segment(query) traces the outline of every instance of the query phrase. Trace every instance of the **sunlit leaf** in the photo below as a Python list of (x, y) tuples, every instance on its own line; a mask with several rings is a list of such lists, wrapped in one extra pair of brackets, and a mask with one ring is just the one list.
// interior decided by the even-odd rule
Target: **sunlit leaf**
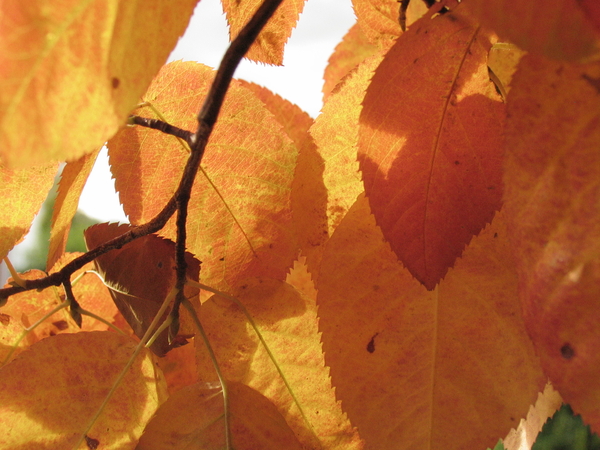
[(324, 74), (323, 97), (325, 103), (332, 92), (348, 73), (368, 57), (373, 55), (378, 51), (378, 47), (374, 45), (367, 39), (359, 25), (355, 24), (346, 34), (343, 39), (336, 47), (333, 54), (330, 57)]
[(597, 324), (600, 319), (600, 209), (600, 64), (576, 65), (554, 63), (532, 54), (522, 58), (512, 84), (507, 127), (506, 192), (506, 209), (511, 222), (511, 235), (521, 279), (521, 293), (526, 323), (549, 378), (566, 402), (596, 430), (600, 430), (600, 383), (597, 375), (600, 370), (600, 355), (597, 351), (600, 341)]
[[(161, 407), (142, 435), (137, 450), (184, 450), (192, 448), (207, 450), (219, 450), (224, 448), (225, 441), (223, 416), (224, 412), (223, 401), (220, 389), (211, 389), (200, 384), (194, 384), (183, 389), (170, 397)], [(229, 394), (230, 422), (233, 446), (237, 450), (282, 450), (299, 450), (303, 448), (275, 406), (266, 398), (257, 391), (241, 383), (231, 382), (228, 386)]]
[(46, 0), (18, 1), (2, 1), (0, 8), (0, 131), (0, 153), (5, 164), (23, 167), (51, 160), (73, 160), (100, 146), (117, 131), (148, 86), (153, 76), (163, 64), (187, 25), (197, 0), (183, 0), (174, 8), (170, 0), (133, 1), (129, 0), (69, 0), (58, 3)]
[(242, 85), (252, 90), (265, 105), (284, 129), (299, 151), (294, 177), (292, 184), (291, 201), (293, 218), (292, 225), (296, 234), (299, 248), (306, 257), (314, 272), (320, 258), (321, 247), (328, 238), (326, 209), (327, 193), (322, 179), (323, 165), (312, 136), (307, 132), (314, 122), (310, 116), (295, 105), (273, 93), (267, 89), (252, 83), (241, 81)]
[(501, 167), (504, 106), (488, 74), (487, 55), (491, 44), (489, 35), (463, 15), (449, 13), (432, 19), (425, 17), (411, 27), (393, 46), (377, 69), (364, 99), (360, 122), (359, 159), (366, 191), (377, 222), (394, 251), (415, 277), (429, 289), (433, 289), (473, 237), (489, 222), (501, 204), (502, 190)]
[(382, 56), (378, 55), (364, 61), (357, 69), (346, 78), (343, 85), (329, 97), (320, 114), (311, 128), (310, 132), (314, 139), (323, 162), (323, 182), (327, 190), (327, 211), (328, 231), (330, 235), (355, 201), (357, 196), (364, 190), (357, 161), (358, 125), (359, 116), (362, 108), (361, 104), (367, 87), (375, 69), (381, 61)]
[[(154, 235), (146, 235), (120, 248), (100, 256), (95, 261), (97, 269), (110, 289), (110, 293), (115, 303), (137, 336), (141, 338), (146, 331), (168, 295), (175, 286), (176, 276), (175, 243)], [(127, 224), (118, 225), (105, 223), (92, 226), (85, 230), (84, 236), (89, 249), (93, 249), (101, 244), (130, 230), (131, 226)], [(165, 329), (150, 347), (155, 354), (162, 356), (175, 346), (182, 345), (182, 341), (169, 342), (168, 335), (169, 330)], [(191, 254), (186, 253), (187, 277), (197, 282), (201, 265)], [(198, 289), (187, 285), (184, 292), (187, 299), (198, 295)], [(182, 335), (191, 333), (190, 328), (180, 330)], [(160, 321), (164, 320), (171, 309), (167, 309)]]
[[(485, 25), (490, 27), (503, 39), (509, 40), (524, 50), (555, 59), (581, 61), (600, 58), (600, 35), (599, 30), (594, 28), (593, 19), (588, 18), (581, 1), (575, 0), (556, 0), (540, 2), (501, 0), (471, 0), (471, 5)], [(596, 12), (596, 28), (600, 21)], [(589, 4), (596, 3), (590, 0)]]
[[(87, 332), (60, 335), (40, 341), (0, 370), (0, 446), (7, 450), (28, 448), (45, 449), (89, 448), (84, 438), (82, 446), (75, 447), (96, 412), (133, 352), (136, 344), (131, 338), (109, 332)], [(144, 350), (134, 363), (102, 414), (94, 423), (87, 435), (88, 440), (98, 443), (100, 448), (134, 449), (142, 430), (164, 398), (164, 387), (157, 376), (149, 351)]]
[[(203, 167), (214, 186), (209, 183), (203, 173), (198, 174), (190, 200), (187, 227), (187, 247), (203, 264), (202, 278), (204, 283), (226, 290), (248, 275), (260, 275), (283, 279), (288, 268), (298, 253), (292, 226), (291, 188), (298, 151), (281, 126), (260, 100), (248, 89), (233, 81), (218, 121), (213, 132), (203, 160)], [(188, 153), (185, 147), (174, 137), (140, 127), (127, 127), (108, 143), (110, 161), (121, 201), (132, 223), (139, 224), (149, 220), (160, 211), (177, 188)], [(196, 117), (214, 73), (211, 69), (196, 63), (173, 62), (162, 69), (144, 99), (152, 103), (168, 122), (185, 129), (196, 130)], [(173, 240), (177, 237), (173, 219), (160, 233)], [(143, 108), (136, 112), (149, 118), (153, 116), (151, 108)]]
[(400, 3), (396, 0), (353, 0), (354, 11), (357, 17), (357, 22), (365, 36), (374, 44), (381, 49), (388, 48), (391, 43), (402, 33), (398, 19), (399, 15)]
[[(230, 300), (215, 296), (201, 306), (200, 316), (225, 377), (229, 380), (243, 383), (259, 391), (274, 403), (302, 444), (311, 448), (334, 449), (361, 449), (360, 439), (343, 412), (331, 386), (328, 371), (324, 364), (317, 324), (316, 305), (314, 300), (301, 294), (289, 285), (281, 281), (265, 279), (248, 279), (239, 289), (237, 297), (252, 317), (270, 349), (289, 385), (288, 389), (250, 324), (238, 306)], [(198, 365), (201, 381), (214, 382), (216, 378), (205, 349), (198, 344)]]
[(4, 258), (8, 253), (28, 232), (35, 214), (39, 211), (53, 184), (57, 168), (57, 164), (50, 164), (45, 166), (22, 169), (8, 169), (0, 167), (0, 216), (1, 220), (0, 247), (0, 258)]
[[(284, 47), (304, 7), (305, 0), (287, 0), (282, 3), (258, 36), (255, 42), (245, 56), (252, 60), (269, 64), (282, 65)], [(230, 28), (230, 36), (232, 40), (236, 37), (253, 15), (262, 2), (258, 0), (221, 0)]]
[(522, 322), (517, 292), (517, 278), (512, 262), (505, 227), (498, 216), (471, 244), (462, 258), (435, 291), (426, 291), (397, 260), (377, 226), (364, 197), (360, 197), (329, 240), (322, 261), (318, 295), (319, 327), (321, 331), (326, 364), (331, 368), (332, 381), (344, 409), (366, 443), (374, 443), (380, 449), (467, 449), (493, 447), (526, 412), (545, 382)]
[(77, 211), (80, 196), (89, 175), (93, 167), (100, 149), (97, 150), (74, 161), (67, 163), (63, 169), (60, 180), (58, 185), (58, 189), (53, 211), (50, 234), (50, 239), (47, 262), (47, 268), (50, 269), (65, 251), (72, 220)]

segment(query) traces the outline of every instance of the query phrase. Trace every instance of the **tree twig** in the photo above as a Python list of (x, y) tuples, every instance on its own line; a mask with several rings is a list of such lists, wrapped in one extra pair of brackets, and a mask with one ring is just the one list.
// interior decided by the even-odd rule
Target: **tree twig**
[[(190, 146), (191, 152), (185, 167), (177, 190), (159, 213), (147, 223), (134, 227), (127, 232), (100, 245), (70, 262), (60, 270), (45, 277), (34, 280), (25, 280), (25, 286), (16, 286), (0, 289), (0, 304), (11, 295), (34, 289), (40, 290), (50, 287), (68, 283), (73, 273), (98, 257), (112, 250), (120, 248), (134, 240), (162, 229), (175, 212), (179, 209), (178, 234), (176, 247), (177, 273), (177, 285), (182, 293), (185, 280), (186, 265), (185, 260), (185, 221), (190, 194), (209, 137), (216, 121), (234, 72), (241, 59), (255, 40), (261, 30), (283, 0), (265, 0), (251, 19), (231, 44), (226, 52), (198, 117), (198, 127), (195, 133), (183, 138)], [(180, 236), (179, 228), (183, 228), (183, 235)], [(168, 129), (177, 132), (175, 126)], [(178, 129), (186, 135), (185, 130)]]

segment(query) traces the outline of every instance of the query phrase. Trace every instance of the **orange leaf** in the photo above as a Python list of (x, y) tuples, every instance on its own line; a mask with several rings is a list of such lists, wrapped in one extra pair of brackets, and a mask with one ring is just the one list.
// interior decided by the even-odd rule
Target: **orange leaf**
[(374, 44), (381, 49), (389, 48), (390, 44), (402, 33), (399, 22), (399, 13), (400, 3), (396, 0), (353, 0), (354, 11), (357, 17), (357, 22), (365, 36)]
[(488, 223), (501, 205), (502, 187), (501, 173), (503, 104), (489, 78), (487, 64), (487, 54), (491, 45), (489, 37), (481, 28), (463, 16), (454, 12), (431, 19), (426, 16), (412, 26), (389, 51), (375, 73), (364, 100), (360, 126), (359, 159), (367, 195), (377, 221), (392, 248), (414, 276), (429, 289), (433, 289), (473, 237)]
[[(203, 159), (203, 168), (222, 196), (221, 198), (202, 172), (198, 174), (190, 199), (187, 227), (187, 249), (203, 261), (202, 282), (225, 291), (247, 276), (258, 275), (283, 279), (287, 270), (297, 255), (291, 208), (291, 188), (297, 156), (297, 149), (274, 117), (254, 94), (234, 79)], [(134, 225), (146, 222), (157, 214), (176, 190), (188, 154), (185, 147), (174, 137), (141, 127), (127, 127), (109, 142), (109, 156), (118, 191), (126, 213)], [(197, 125), (196, 117), (214, 73), (211, 69), (196, 63), (173, 62), (162, 69), (145, 97), (171, 124), (195, 131)], [(160, 233), (174, 240), (177, 236), (173, 219)], [(136, 112), (142, 115), (153, 115), (149, 107)]]
[[(63, 334), (41, 341), (0, 370), (0, 446), (4, 449), (69, 449), (74, 447), (113, 385), (118, 375), (130, 358), (136, 344), (131, 338), (109, 332), (84, 332), (73, 334)], [(164, 387), (159, 380), (148, 351), (143, 350), (104, 410), (87, 434), (87, 442), (96, 442), (103, 448), (134, 449), (143, 429), (164, 397)], [(85, 441), (77, 449), (88, 449)]]
[[(137, 239), (123, 247), (102, 255), (95, 260), (97, 269), (110, 289), (110, 293), (116, 305), (138, 337), (142, 338), (164, 301), (175, 285), (176, 276), (175, 269), (175, 243), (152, 234)], [(92, 226), (84, 231), (87, 248), (93, 249), (101, 244), (130, 230), (131, 226), (127, 224), (118, 225), (105, 223)], [(150, 348), (157, 356), (163, 356), (174, 346), (183, 345), (181, 341), (169, 342), (167, 329), (165, 329), (154, 342)], [(194, 281), (198, 281), (200, 266), (198, 261), (190, 254), (186, 252), (187, 276)], [(198, 289), (187, 286), (184, 291), (187, 299), (198, 295)], [(161, 319), (162, 323), (170, 311), (168, 308)], [(182, 331), (182, 335), (190, 330)]]
[[(305, 0), (285, 0), (279, 7), (259, 35), (245, 56), (249, 59), (254, 61), (277, 65), (283, 65), (283, 52), (285, 44), (289, 38), (304, 7)], [(222, 0), (223, 8), (230, 27), (230, 37), (232, 41), (251, 18), (262, 2), (257, 0)]]
[(511, 234), (521, 278), (521, 293), (527, 325), (548, 376), (561, 395), (596, 431), (600, 429), (600, 383), (597, 375), (600, 370), (600, 335), (597, 324), (600, 319), (600, 240), (600, 153), (600, 64), (574, 65), (553, 62), (530, 54), (522, 58), (512, 84), (507, 127), (506, 187), (506, 206), (511, 222)]
[(360, 63), (377, 52), (378, 47), (372, 44), (366, 37), (358, 24), (355, 24), (346, 34), (343, 39), (336, 47), (328, 62), (324, 75), (323, 95), (324, 93), (323, 101), (326, 102), (329, 96), (336, 87), (348, 74), (352, 70)]
[(174, 8), (170, 0), (151, 0), (143, 2), (133, 2), (126, 0), (106, 0), (87, 2), (68, 0), (57, 4), (50, 0), (6, 1), (0, 5), (0, 145), (2, 159), (7, 165), (23, 167), (45, 161), (75, 159), (102, 145), (126, 119), (186, 28), (197, 0), (184, 0)]
[(100, 149), (88, 154), (84, 155), (76, 161), (68, 162), (63, 169), (58, 186), (58, 191), (54, 205), (51, 224), (50, 239), (46, 269), (50, 269), (63, 254), (65, 250), (72, 220), (77, 211), (80, 196), (89, 175), (94, 165), (97, 156)]
[[(230, 300), (214, 296), (200, 307), (200, 316), (224, 376), (229, 380), (243, 383), (259, 391), (274, 403), (302, 444), (310, 448), (349, 450), (363, 448), (360, 439), (343, 412), (331, 386), (328, 370), (325, 366), (318, 332), (315, 300), (305, 296), (286, 283), (269, 279), (247, 279), (238, 292), (238, 298), (254, 320), (285, 377), (297, 401), (293, 398), (272, 361), (239, 307)], [(201, 381), (212, 382), (216, 379), (211, 363), (205, 348), (198, 344), (197, 362)]]
[[(597, 60), (600, 56), (600, 35), (594, 27), (594, 19), (597, 28), (599, 22), (598, 15), (589, 17), (584, 10), (588, 7), (578, 0), (557, 0), (538, 2), (503, 0), (471, 0), (470, 5), (480, 18), (481, 22), (495, 31), (501, 39), (510, 41), (527, 51), (541, 54), (549, 58), (582, 62), (586, 60)], [(590, 0), (589, 4), (598, 3)]]
[(53, 163), (45, 166), (22, 169), (7, 169), (0, 166), (0, 205), (2, 229), (0, 236), (0, 259), (4, 258), (8, 253), (28, 232), (35, 215), (40, 209), (52, 186), (58, 165)]
[(366, 443), (379, 449), (471, 449), (491, 446), (524, 416), (545, 381), (522, 322), (517, 294), (517, 278), (511, 258), (505, 227), (500, 216), (473, 241), (463, 257), (436, 290), (431, 293), (419, 284), (397, 260), (377, 226), (364, 197), (360, 197), (329, 240), (322, 261), (318, 295), (319, 321), (326, 364), (330, 367), (337, 398)]
[[(206, 450), (218, 450), (224, 448), (223, 398), (220, 390), (207, 388), (200, 384), (187, 387), (173, 395), (161, 406), (141, 437), (137, 450), (157, 450), (161, 449), (180, 450), (195, 448)], [(270, 401), (257, 391), (240, 383), (230, 382), (228, 386), (229, 394), (229, 416), (233, 445), (236, 450), (282, 450), (298, 450), (303, 449), (281, 415)]]
[(332, 233), (364, 188), (360, 177), (359, 166), (356, 160), (358, 137), (358, 123), (365, 91), (382, 56), (378, 54), (366, 60), (358, 66), (356, 70), (350, 73), (336, 91), (328, 99), (323, 108), (322, 113), (318, 116), (310, 130), (322, 159), (323, 171), (323, 182), (327, 191), (327, 215), (329, 236)]
[(323, 183), (323, 164), (312, 137), (308, 131), (315, 121), (298, 107), (263, 87), (242, 80), (241, 84), (255, 93), (282, 126), (299, 151), (291, 192), (291, 202), (293, 218), (292, 223), (300, 249), (307, 258), (313, 272), (317, 270), (322, 246), (328, 237), (326, 212), (327, 192)]

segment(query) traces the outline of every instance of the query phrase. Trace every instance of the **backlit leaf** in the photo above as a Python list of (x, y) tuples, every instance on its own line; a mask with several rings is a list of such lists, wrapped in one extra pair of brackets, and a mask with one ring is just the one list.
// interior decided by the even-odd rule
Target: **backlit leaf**
[[(28, 449), (89, 449), (82, 435), (135, 348), (135, 342), (129, 337), (110, 332), (84, 332), (54, 336), (38, 343), (0, 370), (0, 447), (7, 450)], [(142, 430), (164, 398), (164, 387), (157, 376), (149, 351), (143, 349), (103, 412), (87, 434), (88, 438), (98, 442), (101, 448), (134, 449)], [(74, 447), (80, 438), (84, 441), (79, 447)]]
[(314, 121), (308, 114), (295, 105), (262, 87), (242, 80), (242, 85), (252, 90), (265, 105), (284, 129), (299, 151), (291, 192), (291, 202), (293, 218), (292, 223), (300, 249), (307, 258), (314, 272), (320, 258), (321, 247), (328, 238), (326, 213), (327, 193), (322, 178), (323, 166), (322, 161), (312, 137), (308, 132)]
[(448, 13), (432, 19), (426, 16), (412, 26), (390, 49), (377, 69), (364, 99), (360, 122), (359, 159), (366, 191), (377, 222), (394, 251), (414, 276), (429, 289), (433, 289), (473, 237), (489, 222), (501, 204), (502, 188), (501, 167), (504, 106), (488, 76), (487, 55), (491, 44), (489, 35), (464, 15)]
[(197, 0), (182, 0), (175, 9), (169, 0), (134, 1), (128, 0), (68, 0), (58, 3), (47, 0), (18, 1), (2, 1), (0, 8), (0, 131), (0, 154), (5, 164), (22, 167), (51, 160), (73, 160), (102, 145), (124, 122), (186, 28)]
[[(303, 9), (305, 0), (284, 0), (258, 36), (255, 42), (246, 55), (248, 59), (269, 64), (282, 65), (284, 47)], [(232, 41), (250, 19), (262, 2), (258, 0), (222, 0), (223, 8), (230, 27), (230, 37)]]
[[(260, 100), (249, 90), (233, 80), (219, 119), (211, 136), (203, 161), (204, 170), (222, 197), (217, 192), (202, 172), (198, 174), (190, 200), (187, 227), (187, 247), (203, 264), (202, 279), (204, 283), (225, 290), (236, 284), (237, 280), (253, 275), (267, 276), (282, 279), (297, 254), (290, 200), (297, 150), (281, 126)], [(185, 147), (174, 137), (141, 127), (127, 127), (109, 142), (109, 157), (121, 201), (132, 223), (139, 224), (148, 221), (158, 213), (176, 190), (188, 153)], [(163, 68), (144, 98), (160, 111), (168, 122), (185, 129), (196, 130), (196, 117), (214, 73), (211, 69), (196, 63), (173, 62)], [(173, 240), (177, 237), (173, 220), (159, 233)], [(147, 117), (153, 115), (149, 107), (136, 112)]]
[(377, 52), (378, 47), (374, 45), (367, 39), (359, 25), (355, 24), (346, 34), (343, 39), (336, 47), (328, 62), (324, 75), (323, 96), (324, 103), (331, 93), (345, 76), (360, 63)]
[(62, 171), (52, 216), (47, 264), (48, 269), (52, 267), (65, 251), (72, 220), (77, 211), (80, 196), (89, 175), (93, 167), (100, 149), (88, 154), (84, 155), (80, 158), (66, 164)]
[(490, 447), (525, 415), (545, 381), (522, 322), (517, 292), (517, 278), (512, 262), (505, 227), (500, 216), (473, 241), (462, 258), (435, 291), (426, 291), (399, 262), (376, 225), (365, 198), (360, 197), (329, 240), (322, 260), (318, 295), (319, 327), (321, 331), (326, 364), (330, 367), (337, 398), (366, 443), (381, 449), (469, 449)]
[[(296, 403), (254, 331), (237, 305), (230, 300), (214, 296), (200, 307), (200, 317), (224, 375), (228, 380), (240, 382), (258, 390), (275, 404), (302, 444), (311, 448), (350, 450), (363, 448), (360, 439), (343, 412), (331, 386), (328, 371), (324, 364), (317, 324), (316, 305), (314, 300), (301, 294), (286, 283), (277, 280), (263, 279), (248, 279), (239, 289), (237, 297), (249, 312), (267, 343), (297, 400)], [(198, 344), (198, 365), (201, 381), (212, 382), (216, 379), (210, 360), (204, 348)]]
[[(224, 414), (223, 400), (220, 389), (211, 389), (201, 384), (195, 384), (185, 388), (173, 395), (163, 404), (142, 435), (137, 450), (186, 450), (192, 448), (207, 450), (220, 450), (224, 448), (225, 439), (223, 414)], [(299, 450), (303, 448), (281, 415), (273, 404), (256, 390), (237, 382), (229, 382), (228, 386), (229, 394), (229, 416), (233, 445), (236, 450), (282, 450)]]
[[(110, 289), (113, 300), (137, 336), (142, 338), (164, 301), (175, 285), (176, 278), (175, 243), (152, 234), (137, 239), (121, 248), (104, 254), (95, 260), (97, 269)], [(101, 244), (130, 230), (131, 226), (127, 224), (118, 225), (105, 223), (92, 226), (84, 231), (87, 248), (93, 249)], [(162, 357), (173, 347), (184, 343), (180, 341), (168, 343), (168, 329), (165, 329), (150, 347), (155, 354)], [(191, 254), (186, 253), (187, 275), (191, 280), (198, 281), (200, 264)], [(184, 290), (187, 299), (198, 295), (198, 289), (187, 286)], [(190, 334), (191, 330), (181, 329), (181, 334)], [(165, 319), (170, 311), (168, 308), (160, 322)]]
[(600, 209), (600, 64), (578, 65), (555, 63), (533, 55), (527, 55), (522, 58), (512, 84), (509, 106), (509, 121), (507, 125), (506, 206), (511, 222), (511, 235), (521, 279), (521, 293), (526, 323), (547, 374), (566, 402), (596, 430), (600, 430), (600, 383), (597, 375), (600, 370), (600, 335), (597, 324), (600, 319)]
[(53, 184), (58, 164), (50, 164), (49, 165), (24, 169), (8, 169), (0, 166), (0, 214), (2, 226), (0, 234), (0, 259), (5, 257), (8, 253), (28, 232), (35, 214), (39, 211)]
[(362, 31), (369, 40), (381, 49), (389, 48), (390, 44), (402, 33), (399, 22), (399, 13), (400, 3), (396, 0), (353, 0), (354, 11), (357, 17), (357, 21)]
[[(540, 2), (501, 0), (471, 0), (470, 4), (485, 25), (491, 27), (501, 38), (512, 42), (527, 51), (543, 55), (549, 58), (576, 61), (581, 61), (600, 58), (600, 35), (599, 30), (594, 28), (593, 21), (587, 15), (581, 1), (577, 0), (548, 0)], [(597, 12), (595, 18), (597, 28), (599, 21)]]
[(364, 97), (365, 91), (376, 68), (381, 60), (382, 56), (377, 55), (366, 60), (353, 72), (345, 79), (343, 84), (328, 99), (310, 131), (314, 139), (323, 162), (323, 182), (327, 190), (327, 211), (328, 231), (330, 235), (355, 201), (357, 196), (365, 190), (359, 172), (359, 166), (356, 160), (358, 139), (358, 120), (362, 108), (361, 103)]

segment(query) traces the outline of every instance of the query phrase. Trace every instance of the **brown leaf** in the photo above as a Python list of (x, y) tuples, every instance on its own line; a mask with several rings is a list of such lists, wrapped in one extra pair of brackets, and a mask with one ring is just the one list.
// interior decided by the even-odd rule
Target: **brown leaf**
[[(175, 245), (172, 241), (153, 235), (148, 235), (137, 239), (121, 248), (102, 255), (95, 260), (97, 269), (110, 289), (110, 293), (119, 310), (139, 338), (143, 336), (166, 298), (174, 287), (176, 278)], [(84, 231), (87, 248), (93, 249), (101, 244), (130, 230), (131, 226), (127, 224), (118, 225), (105, 223), (92, 226)], [(181, 345), (182, 341), (169, 342), (167, 329), (165, 329), (154, 342), (150, 348), (157, 356), (163, 356), (174, 346)], [(198, 282), (200, 264), (191, 254), (186, 253), (187, 277)], [(198, 295), (198, 289), (187, 286), (184, 291), (187, 299)], [(169, 307), (161, 319), (161, 324), (170, 312)], [(182, 335), (189, 334), (190, 329), (181, 329)]]
[(376, 225), (365, 198), (360, 197), (329, 240), (322, 261), (318, 295), (319, 321), (326, 364), (330, 367), (337, 398), (366, 443), (379, 449), (471, 449), (491, 446), (524, 416), (545, 381), (522, 322), (517, 294), (517, 279), (501, 215), (474, 240), (443, 282), (432, 293), (421, 286), (399, 262)]
[(487, 55), (491, 45), (489, 35), (463, 15), (449, 13), (432, 19), (426, 16), (412, 26), (391, 48), (377, 69), (364, 100), (360, 121), (359, 158), (366, 192), (377, 221), (393, 250), (414, 276), (429, 289), (433, 289), (454, 263), (470, 240), (491, 220), (501, 204), (502, 189), (501, 168), (504, 107), (488, 74)]
[[(183, 389), (173, 395), (163, 404), (142, 435), (137, 450), (183, 450), (193, 448), (208, 450), (219, 450), (224, 448), (225, 441), (223, 416), (224, 412), (223, 400), (220, 389), (209, 388), (202, 384), (194, 384)], [(228, 382), (229, 398), (229, 417), (233, 447), (237, 450), (299, 450), (303, 448), (298, 441), (281, 415), (270, 401), (259, 392), (241, 383)]]
[(521, 279), (521, 294), (526, 322), (546, 373), (565, 401), (596, 430), (600, 430), (600, 408), (596, 400), (600, 394), (600, 383), (597, 375), (600, 370), (600, 335), (597, 324), (600, 319), (600, 240), (600, 152), (600, 64), (576, 65), (552, 62), (533, 54), (522, 58), (512, 84), (507, 131), (505, 176), (507, 213), (511, 223), (511, 236)]

